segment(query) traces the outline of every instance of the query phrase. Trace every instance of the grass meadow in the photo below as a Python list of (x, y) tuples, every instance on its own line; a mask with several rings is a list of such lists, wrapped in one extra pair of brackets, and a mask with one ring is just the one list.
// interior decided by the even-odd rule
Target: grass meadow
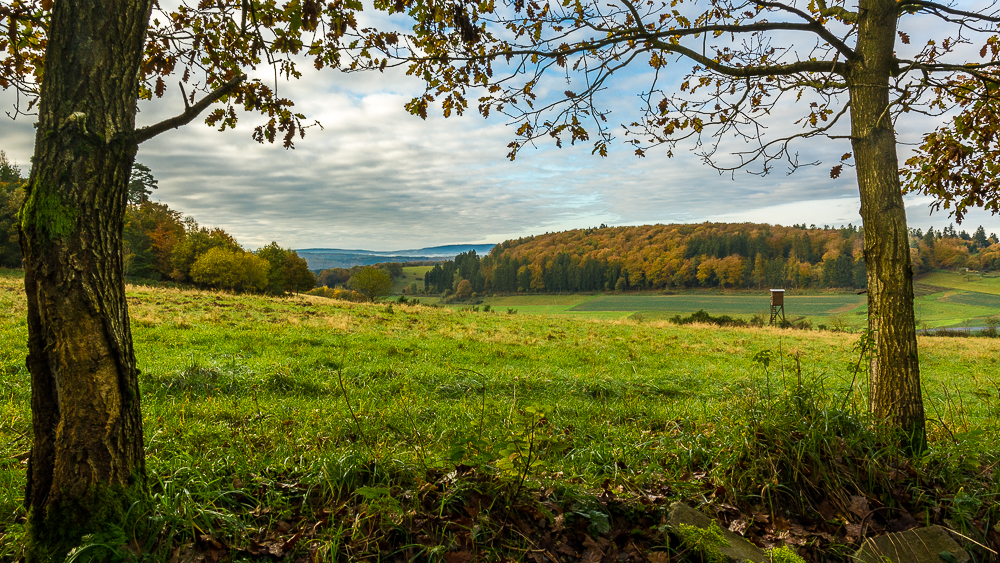
[[(756, 314), (768, 319), (770, 311), (768, 290), (752, 291), (689, 290), (673, 294), (647, 293), (602, 294), (540, 294), (483, 296), (481, 304), (505, 312), (509, 310), (525, 314), (586, 319), (653, 321), (667, 320), (676, 315), (687, 316), (701, 308), (712, 315), (728, 315), (748, 320)], [(1000, 315), (1000, 277), (986, 277), (951, 271), (937, 271), (918, 277), (915, 281), (915, 306), (918, 328), (927, 329), (988, 326), (991, 318)], [(789, 288), (785, 296), (785, 314), (789, 320), (806, 320), (814, 327), (822, 326), (843, 331), (861, 331), (866, 324), (867, 298), (854, 292), (844, 292), (817, 290), (800, 291)], [(427, 267), (410, 267), (403, 270), (407, 272), (406, 285), (422, 275)], [(426, 304), (444, 304), (438, 296), (418, 296)], [(401, 294), (403, 282), (397, 282), (394, 291)], [(454, 303), (449, 307), (458, 309), (465, 308), (466, 304)]]
[[(883, 515), (868, 521), (868, 534), (904, 516), (922, 523), (949, 521), (988, 543), (997, 520), (998, 402), (1000, 338), (918, 338), (931, 450), (914, 461), (895, 452), (864, 415), (864, 371), (854, 333), (677, 326), (664, 321), (605, 318), (625, 314), (629, 296), (537, 296), (494, 298), (491, 313), (394, 303), (356, 304), (311, 297), (244, 296), (133, 284), (127, 291), (140, 376), (150, 488), (154, 499), (138, 528), (125, 532), (132, 557), (160, 561), (472, 561), (577, 561), (597, 545), (605, 560), (697, 560), (661, 527), (667, 504), (674, 500), (730, 506), (718, 515), (728, 522), (756, 512), (772, 514), (746, 529), (759, 544), (790, 542), (810, 560), (843, 560), (863, 536), (849, 508), (854, 498), (864, 498)], [(0, 270), (0, 450), (0, 561), (16, 561), (24, 534), (22, 498), (30, 436), (30, 381), (24, 365), (26, 333), (23, 273)], [(789, 299), (789, 305), (844, 311), (862, 297), (817, 295)], [(663, 296), (687, 315), (701, 297)], [(93, 554), (125, 551), (97, 546)]]

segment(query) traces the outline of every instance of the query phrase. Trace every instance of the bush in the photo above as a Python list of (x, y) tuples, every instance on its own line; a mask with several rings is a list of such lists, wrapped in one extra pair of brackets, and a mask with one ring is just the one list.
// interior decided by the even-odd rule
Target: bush
[(995, 315), (986, 318), (984, 321), (986, 327), (979, 332), (980, 336), (982, 336), (994, 338), (998, 336), (998, 326), (1000, 326), (1000, 317)]
[(357, 302), (367, 302), (369, 298), (357, 292), (341, 288), (334, 289), (324, 286), (312, 290), (306, 293), (309, 295), (317, 296), (344, 301)]
[(456, 289), (456, 293), (459, 299), (465, 300), (471, 298), (474, 294), (471, 282), (469, 280), (463, 279), (458, 284)]
[(391, 294), (392, 278), (385, 270), (373, 267), (365, 267), (353, 275), (348, 283), (350, 288), (363, 295), (373, 302), (379, 297)]
[(725, 315), (714, 317), (701, 308), (700, 310), (687, 317), (683, 317), (676, 315), (669, 320), (674, 324), (683, 325), (695, 323), (712, 324), (719, 326), (726, 326), (745, 327), (749, 325), (745, 320)]
[(224, 247), (216, 247), (210, 249), (199, 257), (191, 266), (190, 275), (195, 283), (219, 289), (242, 292), (260, 292), (267, 289), (269, 265), (267, 261), (253, 254), (240, 250), (230, 250)]

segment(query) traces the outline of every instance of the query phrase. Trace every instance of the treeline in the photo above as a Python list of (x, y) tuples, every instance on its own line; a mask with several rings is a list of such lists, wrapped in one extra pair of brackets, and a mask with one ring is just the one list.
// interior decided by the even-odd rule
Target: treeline
[(309, 292), (310, 294), (339, 300), (361, 302), (373, 302), (379, 297), (391, 294), (392, 280), (403, 275), (403, 263), (378, 263), (373, 265), (357, 265), (350, 268), (335, 267), (320, 271), (315, 278), (317, 287)]
[[(123, 238), (125, 272), (126, 276), (156, 280), (170, 280), (202, 287), (235, 291), (279, 294), (309, 290), (315, 286), (315, 277), (308, 268), (306, 261), (291, 250), (282, 248), (274, 242), (253, 252), (247, 251), (229, 234), (222, 229), (201, 227), (195, 220), (169, 208), (166, 204), (153, 202), (148, 199), (158, 184), (148, 167), (136, 162), (130, 180)], [(18, 242), (17, 211), (23, 201), (26, 179), (21, 174), (19, 168), (10, 163), (4, 152), (0, 151), (0, 267), (22, 267), (22, 256)]]
[(403, 275), (403, 263), (391, 262), (393, 263), (378, 263), (370, 266), (364, 265), (357, 265), (350, 268), (344, 268), (336, 267), (320, 271), (316, 277), (316, 285), (321, 287), (325, 286), (330, 288), (343, 287), (348, 286), (351, 279), (354, 275), (367, 268), (375, 268), (383, 271), (388, 274), (391, 278), (397, 278)]
[(19, 168), (9, 161), (5, 152), (0, 150), (0, 267), (13, 268), (21, 267), (22, 257), (17, 226), (17, 213), (24, 199), (24, 187), (27, 179), (22, 177)]
[(155, 280), (166, 280), (231, 291), (279, 294), (307, 291), (315, 286), (315, 277), (308, 267), (307, 262), (292, 250), (282, 248), (275, 242), (251, 252), (244, 249), (236, 239), (222, 229), (201, 227), (195, 220), (171, 209), (166, 204), (147, 201), (129, 204), (126, 213), (124, 240), (126, 275)]
[[(626, 227), (601, 227), (553, 233), (505, 241), (483, 258), (470, 251), (435, 267), (424, 277), (426, 293), (456, 292), (463, 279), (468, 281), (473, 292), (554, 292), (656, 290), (702, 287), (744, 289), (776, 287), (793, 288), (865, 288), (867, 281), (863, 256), (864, 230), (852, 225), (839, 228), (794, 225), (790, 227), (753, 224), (706, 223), (691, 225), (657, 225)], [(911, 251), (916, 272), (937, 268), (1000, 269), (1000, 247), (994, 234), (987, 237), (982, 226), (972, 236), (951, 226), (941, 231), (911, 232)]]
[(980, 225), (971, 236), (965, 231), (957, 231), (952, 224), (940, 230), (930, 227), (925, 234), (919, 229), (911, 229), (910, 236), (911, 257), (915, 273), (922, 273), (935, 269), (944, 269), (957, 270), (965, 268), (980, 271), (1000, 271), (1000, 245), (996, 234), (986, 235), (984, 228)]

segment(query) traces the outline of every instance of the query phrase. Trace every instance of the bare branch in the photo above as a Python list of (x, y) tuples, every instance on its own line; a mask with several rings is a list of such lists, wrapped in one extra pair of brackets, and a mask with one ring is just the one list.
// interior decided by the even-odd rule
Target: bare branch
[[(938, 72), (963, 72), (977, 76), (987, 76), (977, 71), (983, 70), (996, 69), (1000, 68), (1000, 61), (986, 63), (966, 64), (930, 63), (923, 63), (916, 61), (900, 60), (899, 62), (907, 66), (907, 70), (912, 69), (927, 73)], [(993, 81), (997, 78), (993, 76)]]
[(760, 2), (760, 6), (770, 7), (791, 13), (807, 21), (809, 26), (812, 30), (849, 59), (854, 58), (854, 51), (828, 30), (819, 22), (812, 18), (808, 13), (791, 6), (776, 2)]
[[(638, 28), (630, 28), (621, 32), (608, 33), (606, 38), (593, 41), (583, 41), (568, 49), (549, 50), (531, 49), (520, 49), (496, 52), (484, 55), (449, 56), (450, 61), (473, 61), (488, 58), (494, 59), (502, 57), (534, 56), (549, 58), (559, 58), (598, 50), (630, 41), (647, 41), (659, 48), (667, 51), (687, 55), (696, 52), (670, 43), (666, 43), (661, 40), (687, 36), (720, 33), (754, 33), (762, 31), (804, 31), (819, 34), (813, 25), (784, 22), (760, 22), (748, 25), (712, 25), (653, 32)], [(698, 62), (725, 74), (733, 76), (762, 76), (772, 74), (791, 74), (799, 72), (833, 72), (839, 74), (845, 74), (848, 65), (834, 61), (803, 61), (786, 65), (751, 67), (760, 70), (747, 74), (745, 68), (722, 65), (698, 54)], [(409, 61), (428, 62), (437, 62), (440, 57), (411, 57)], [(848, 54), (853, 55), (853, 51), (848, 49)]]
[(179, 115), (165, 120), (153, 125), (141, 128), (133, 133), (133, 139), (136, 144), (140, 144), (145, 141), (168, 130), (180, 127), (190, 122), (210, 105), (233, 90), (247, 78), (242, 74), (235, 77), (213, 91), (192, 106), (188, 106), (185, 98), (186, 110)]
[(653, 41), (653, 45), (662, 50), (682, 55), (713, 71), (729, 76), (742, 78), (772, 76), (785, 76), (806, 73), (833, 73), (842, 75), (846, 74), (848, 67), (846, 63), (832, 61), (801, 61), (785, 64), (738, 67), (724, 65), (689, 48), (679, 45), (661, 42), (663, 41)]
[(979, 13), (962, 11), (938, 3), (921, 0), (904, 0), (898, 3), (898, 11), (905, 12), (917, 7), (920, 11), (935, 13), (940, 12), (965, 18), (996, 23), (1000, 23), (1000, 16), (988, 15)]

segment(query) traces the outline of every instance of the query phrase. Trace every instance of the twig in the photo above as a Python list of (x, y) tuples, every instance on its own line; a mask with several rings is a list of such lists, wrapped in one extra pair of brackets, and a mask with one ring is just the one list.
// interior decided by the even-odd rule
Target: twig
[(365, 435), (361, 428), (360, 423), (349, 400), (342, 378), (342, 369), (337, 369), (339, 385), (344, 397), (347, 406), (356, 427), (359, 436), (371, 453), (372, 448), (370, 444), (369, 444)]
[(143, 127), (133, 132), (132, 139), (137, 145), (171, 129), (178, 128), (190, 122), (210, 105), (231, 92), (246, 79), (246, 74), (241, 74), (231, 79), (213, 91), (190, 107), (185, 97), (185, 104), (186, 108), (183, 113), (150, 126)]

